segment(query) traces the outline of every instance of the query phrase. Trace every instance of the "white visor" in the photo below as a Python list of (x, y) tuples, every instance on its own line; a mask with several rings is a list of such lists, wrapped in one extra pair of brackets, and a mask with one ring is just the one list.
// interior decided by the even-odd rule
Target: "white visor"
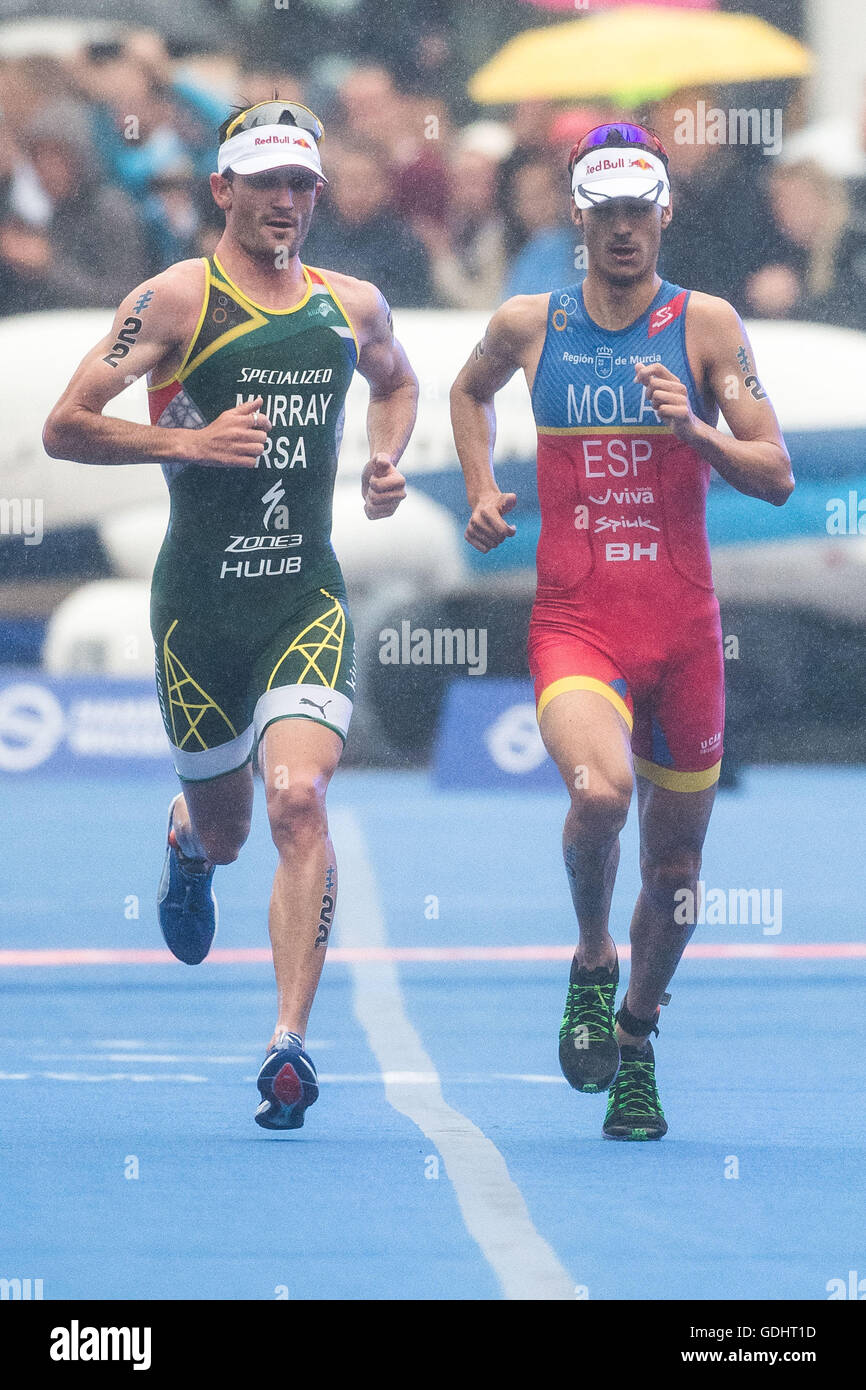
[(241, 175), (254, 174), (281, 167), (299, 167), (309, 170), (326, 183), (316, 142), (312, 134), (298, 127), (281, 124), (259, 126), (238, 132), (223, 143), (218, 149), (218, 172), (223, 175), (228, 168)]
[(664, 208), (670, 204), (670, 183), (668, 173), (662, 160), (648, 151), (617, 146), (607, 146), (588, 151), (575, 166), (572, 175), (572, 192), (575, 204), (579, 209), (587, 209), (616, 198), (634, 198), (657, 203)]

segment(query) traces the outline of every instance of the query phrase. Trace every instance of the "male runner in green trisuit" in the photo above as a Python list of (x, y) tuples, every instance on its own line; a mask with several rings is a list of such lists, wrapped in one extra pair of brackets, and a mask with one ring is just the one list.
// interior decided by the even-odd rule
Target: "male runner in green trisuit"
[[(325, 808), (326, 789), (341, 756), (351, 714), (355, 679), (353, 636), (343, 579), (330, 542), (332, 498), (347, 390), (355, 367), (371, 383), (367, 423), (370, 453), (361, 481), (367, 517), (391, 516), (405, 495), (405, 481), (396, 466), (412, 434), (418, 393), (416, 379), (393, 332), (389, 306), (373, 284), (301, 264), (300, 253), (324, 179), (318, 149), (322, 125), (305, 107), (275, 99), (237, 113), (220, 127), (219, 173), (211, 175), (211, 191), (227, 222), (213, 258), (180, 262), (138, 286), (120, 305), (111, 333), (86, 356), (45, 425), (44, 442), (49, 455), (96, 464), (161, 463), (170, 491), (172, 516), (153, 576), (151, 615), (160, 706), (183, 790), (172, 802), (159, 904), (160, 927), (175, 956), (193, 965), (206, 957), (217, 925), (211, 882), (215, 865), (234, 862), (250, 831), (255, 758), (263, 776), (271, 831), (279, 856), (268, 916), (279, 998), (277, 1021), (258, 1083), (262, 1098), (255, 1119), (266, 1128), (298, 1128), (318, 1093), (315, 1068), (302, 1043), (321, 971), (336, 902), (336, 868)], [(131, 378), (149, 373), (151, 425), (141, 426), (101, 414)]]

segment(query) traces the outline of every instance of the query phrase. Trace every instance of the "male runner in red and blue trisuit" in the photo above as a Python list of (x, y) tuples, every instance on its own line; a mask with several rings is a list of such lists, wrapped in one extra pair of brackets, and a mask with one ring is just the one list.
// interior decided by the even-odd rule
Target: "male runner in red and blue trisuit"
[[(756, 375), (752, 350), (738, 313), (726, 301), (665, 282), (656, 272), (661, 236), (672, 215), (667, 153), (653, 132), (626, 122), (594, 128), (571, 153), (572, 220), (583, 230), (588, 266), (585, 282), (546, 294), (511, 298), (499, 309), (452, 389), (452, 421), (472, 513), (465, 537), (484, 554), (516, 532), (506, 519), (517, 498), (500, 492), (493, 475), (494, 395), (519, 367), (525, 372), (538, 432), (538, 485), (541, 513), (537, 589), (528, 646), (541, 735), (570, 793), (562, 848), (579, 929), (560, 1037), (560, 1065), (571, 1086), (583, 1092), (611, 1091), (603, 1132), (612, 1139), (658, 1139), (667, 1129), (656, 1086), (652, 1044), (662, 1001), (697, 917), (677, 907), (697, 900), (701, 851), (719, 776), (725, 710), (722, 638), (706, 533), (705, 507), (711, 467), (743, 494), (781, 505), (793, 489), (790, 460), (772, 407)], [(637, 778), (642, 886), (631, 924), (631, 971), (626, 997), (614, 1014), (619, 961), (607, 924), (619, 853), (618, 848)], [(733, 437), (715, 428), (721, 408)]]

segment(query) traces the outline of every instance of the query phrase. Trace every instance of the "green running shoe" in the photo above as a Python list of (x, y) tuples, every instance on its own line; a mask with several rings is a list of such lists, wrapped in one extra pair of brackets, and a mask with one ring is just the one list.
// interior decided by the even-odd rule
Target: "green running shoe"
[(614, 1006), (619, 977), (618, 958), (611, 969), (603, 965), (591, 971), (578, 966), (575, 958), (572, 963), (565, 1010), (560, 1032), (559, 1057), (561, 1069), (566, 1079), (573, 1088), (584, 1093), (606, 1092), (616, 1077), (620, 1063), (620, 1052), (615, 1030)]
[(620, 1140), (644, 1141), (660, 1139), (668, 1130), (657, 1091), (654, 1066), (655, 1062), (652, 1044), (648, 1041), (641, 1049), (626, 1045), (621, 1048), (621, 1065), (614, 1085), (611, 1090), (603, 1130), (605, 1137)]

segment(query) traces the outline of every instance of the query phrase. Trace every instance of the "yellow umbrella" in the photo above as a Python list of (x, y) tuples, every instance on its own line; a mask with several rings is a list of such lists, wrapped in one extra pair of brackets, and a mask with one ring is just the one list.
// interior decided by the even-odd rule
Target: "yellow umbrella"
[(616, 97), (624, 106), (659, 98), (685, 87), (802, 76), (812, 69), (812, 55), (802, 44), (760, 19), (750, 15), (690, 10), (672, 10), (637, 5), (521, 33), (504, 46), (469, 82), (470, 97), (481, 104), (508, 104), (523, 100)]

